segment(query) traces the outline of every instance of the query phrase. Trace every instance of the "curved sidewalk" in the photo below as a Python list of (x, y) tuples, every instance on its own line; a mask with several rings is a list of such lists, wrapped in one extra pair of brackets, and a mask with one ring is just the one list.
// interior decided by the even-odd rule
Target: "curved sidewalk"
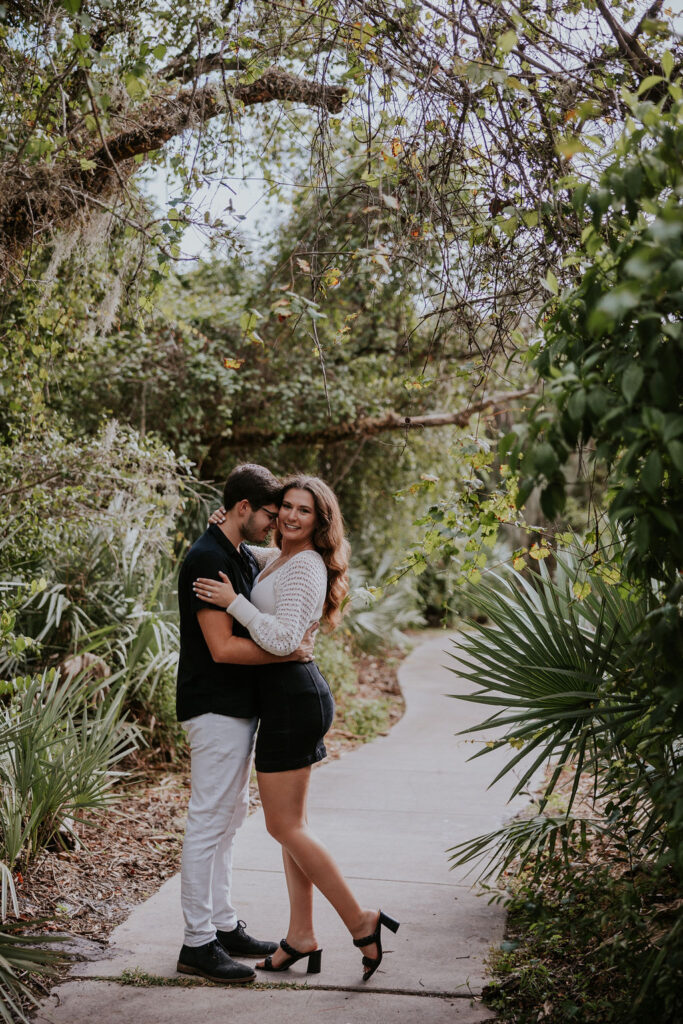
[[(486, 789), (505, 755), (495, 752), (468, 764), (478, 745), (454, 734), (484, 716), (480, 707), (448, 698), (447, 694), (467, 691), (468, 685), (448, 670), (449, 635), (429, 633), (402, 664), (399, 674), (407, 705), (406, 714), (388, 735), (314, 771), (310, 804), (312, 827), (333, 853), (362, 903), (381, 907), (402, 922), (396, 937), (384, 931), (387, 954), (380, 969), (366, 986), (361, 981), (360, 958), (339, 918), (316, 892), (316, 928), (323, 955), (321, 974), (308, 977), (302, 964), (280, 975), (259, 975), (260, 987), (164, 987), (162, 979), (172, 979), (182, 934), (178, 875), (169, 881), (114, 931), (106, 958), (78, 965), (73, 973), (81, 977), (57, 988), (34, 1018), (42, 1024), (91, 1024), (93, 1017), (106, 1024), (135, 1020), (141, 1024), (174, 1024), (202, 1013), (229, 1013), (232, 1024), (308, 1024), (322, 1020), (334, 1024), (391, 1024), (419, 1017), (421, 1024), (473, 1024), (494, 1018), (477, 1000), (485, 980), (484, 960), (489, 946), (501, 942), (505, 912), (475, 894), (463, 870), (449, 871), (446, 849), (459, 841), (497, 827), (515, 808), (505, 802), (511, 782)], [(261, 811), (251, 816), (237, 837), (234, 879), (235, 900), (252, 933), (277, 939), (287, 930), (288, 908), (279, 849), (267, 834)], [(154, 977), (159, 987), (131, 987), (110, 982), (132, 969)]]

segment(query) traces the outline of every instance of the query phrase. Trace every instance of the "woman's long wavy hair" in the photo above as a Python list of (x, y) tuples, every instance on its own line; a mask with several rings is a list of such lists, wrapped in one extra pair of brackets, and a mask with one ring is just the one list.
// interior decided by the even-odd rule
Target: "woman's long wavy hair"
[[(349, 590), (348, 571), (350, 548), (344, 534), (343, 520), (337, 499), (331, 488), (318, 477), (303, 475), (296, 475), (286, 479), (283, 485), (279, 504), (283, 501), (288, 491), (295, 488), (306, 490), (313, 499), (316, 518), (316, 527), (312, 538), (315, 548), (322, 557), (327, 569), (328, 581), (323, 616), (331, 628), (336, 628), (341, 618), (341, 606)], [(275, 543), (279, 548), (282, 543), (282, 534), (276, 526), (274, 538)]]

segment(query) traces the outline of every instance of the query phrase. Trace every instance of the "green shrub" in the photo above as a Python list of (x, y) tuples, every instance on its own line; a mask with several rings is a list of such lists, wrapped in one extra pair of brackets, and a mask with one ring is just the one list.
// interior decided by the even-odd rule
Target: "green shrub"
[[(642, 870), (617, 874), (605, 864), (574, 863), (569, 873), (559, 870), (556, 878), (541, 885), (527, 872), (513, 882), (506, 902), (509, 914), (506, 940), (489, 960), (495, 979), (485, 992), (487, 1004), (498, 1011), (501, 1020), (509, 1022), (551, 1020), (556, 1024), (638, 1024), (646, 1019), (653, 1024), (678, 1024), (683, 1014), (683, 943), (669, 943), (669, 949), (649, 983), (645, 1005), (638, 1000), (655, 960), (663, 929), (669, 932), (678, 918), (678, 930), (682, 928), (677, 887), (672, 873), (654, 873)], [(595, 853), (604, 860), (605, 850)]]
[[(470, 594), (491, 625), (478, 624), (455, 642), (456, 672), (479, 686), (463, 699), (486, 706), (491, 715), (468, 732), (496, 731), (496, 738), (483, 746), (477, 757), (492, 749), (510, 747), (510, 757), (494, 781), (515, 770), (514, 794), (524, 791), (539, 768), (549, 761), (553, 769), (534, 816), (514, 820), (488, 834), (460, 843), (452, 852), (456, 865), (484, 858), (483, 878), (508, 870), (532, 870), (535, 881), (546, 882), (569, 900), (578, 898), (572, 867), (597, 836), (605, 836), (611, 860), (629, 873), (651, 879), (653, 893), (681, 871), (683, 753), (671, 706), (652, 684), (658, 670), (651, 632), (660, 618), (666, 597), (659, 589), (628, 585), (615, 564), (603, 560), (604, 551), (593, 546), (588, 554), (580, 548), (557, 556), (557, 574), (554, 581), (542, 561), (538, 572), (524, 576), (511, 570), (502, 578), (470, 588)], [(604, 1019), (640, 1021), (652, 1002), (660, 1001), (667, 1021), (666, 987), (672, 975), (683, 983), (683, 918), (652, 914), (647, 925), (642, 910), (646, 900), (628, 880), (613, 888), (616, 903), (622, 906), (609, 941), (615, 943), (614, 961), (604, 954), (605, 971), (617, 970), (617, 947), (631, 957), (629, 998), (635, 1016)], [(562, 811), (548, 814), (559, 778), (570, 778), (570, 793)], [(572, 813), (582, 782), (591, 789), (596, 803), (589, 815)], [(596, 918), (592, 926), (597, 936), (601, 926)]]
[(0, 928), (0, 1018), (10, 1024), (19, 1021), (29, 1024), (29, 1020), (21, 1004), (21, 1000), (37, 1006), (39, 1002), (25, 982), (29, 975), (54, 975), (54, 964), (64, 959), (64, 955), (54, 950), (42, 948), (45, 944), (59, 941), (57, 937), (42, 935), (23, 935), (6, 928)]
[(11, 867), (22, 857), (27, 860), (50, 841), (71, 830), (84, 808), (105, 805), (111, 798), (111, 790), (117, 776), (114, 766), (136, 747), (136, 730), (120, 716), (125, 691), (104, 695), (102, 683), (85, 685), (62, 679), (57, 671), (49, 670), (31, 680), (11, 701), (0, 709), (0, 857)]
[(357, 688), (357, 672), (350, 641), (341, 631), (328, 634), (319, 631), (315, 645), (315, 660), (320, 671), (327, 681), (334, 696), (338, 700), (341, 695), (355, 692)]
[(416, 577), (408, 572), (397, 578), (393, 570), (394, 556), (392, 552), (387, 552), (373, 577), (377, 585), (387, 578), (393, 580), (385, 593), (379, 585), (369, 589), (364, 572), (357, 568), (352, 570), (351, 577), (352, 586), (342, 625), (343, 629), (349, 634), (357, 648), (366, 653), (377, 653), (392, 647), (403, 648), (407, 640), (401, 630), (420, 628), (426, 624), (421, 612)]
[(316, 662), (329, 684), (336, 701), (336, 726), (366, 741), (385, 731), (389, 725), (390, 704), (388, 700), (359, 697), (358, 662), (359, 652), (350, 636), (341, 630), (331, 634), (321, 634), (316, 641)]
[(143, 680), (130, 703), (131, 711), (148, 745), (155, 751), (170, 760), (175, 760), (178, 753), (185, 749), (185, 731), (176, 718), (176, 674), (175, 669), (165, 672), (155, 680), (148, 676)]
[(382, 699), (356, 698), (345, 705), (342, 709), (343, 722), (346, 729), (355, 735), (367, 741), (386, 730), (389, 725), (389, 701)]

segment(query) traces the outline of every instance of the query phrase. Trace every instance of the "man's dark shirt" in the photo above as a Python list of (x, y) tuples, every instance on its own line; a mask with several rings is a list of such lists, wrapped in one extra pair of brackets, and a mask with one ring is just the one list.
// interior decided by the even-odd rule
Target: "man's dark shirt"
[[(218, 579), (219, 570), (227, 574), (236, 592), (249, 598), (258, 567), (248, 551), (238, 551), (217, 526), (212, 524), (190, 549), (184, 560), (179, 574), (180, 648), (177, 682), (177, 719), (182, 721), (210, 712), (235, 717), (251, 717), (257, 714), (255, 679), (253, 667), (218, 663), (213, 661), (196, 613), (205, 607), (217, 611), (217, 606), (204, 602), (193, 593), (192, 584), (199, 577)], [(238, 622), (233, 621), (234, 636), (250, 637), (248, 631)]]

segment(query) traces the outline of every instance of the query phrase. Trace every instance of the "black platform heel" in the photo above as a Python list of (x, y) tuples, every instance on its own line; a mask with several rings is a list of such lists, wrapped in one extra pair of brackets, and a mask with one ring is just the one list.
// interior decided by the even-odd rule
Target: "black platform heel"
[(362, 964), (365, 969), (363, 980), (365, 983), (373, 975), (380, 965), (383, 957), (381, 938), (381, 926), (385, 926), (395, 934), (398, 930), (400, 923), (380, 910), (377, 925), (375, 930), (370, 936), (353, 940), (354, 946), (361, 947), (372, 944), (377, 945), (378, 955), (374, 958), (363, 954)]
[(261, 967), (257, 965), (257, 969), (266, 971), (277, 972), (282, 972), (289, 969), (290, 966), (301, 959), (308, 958), (307, 974), (318, 974), (321, 970), (321, 963), (322, 949), (318, 949), (310, 952), (300, 952), (293, 947), (283, 938), (279, 944), (281, 949), (287, 954), (288, 959), (278, 966), (273, 966), (272, 961), (272, 956), (268, 956)]

